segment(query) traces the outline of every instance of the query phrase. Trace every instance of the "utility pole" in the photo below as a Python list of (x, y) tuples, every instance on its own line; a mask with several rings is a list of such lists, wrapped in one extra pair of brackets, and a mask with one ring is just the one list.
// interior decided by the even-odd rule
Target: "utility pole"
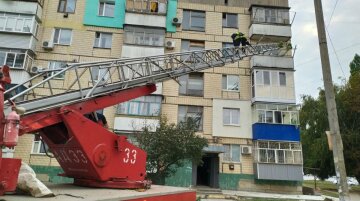
[(347, 178), (344, 159), (342, 138), (341, 138), (339, 125), (333, 85), (329, 58), (324, 20), (321, 0), (314, 0), (316, 18), (320, 51), (322, 67), (323, 78), (325, 90), (326, 102), (328, 115), (328, 119), (329, 123), (333, 146), (333, 155), (336, 174), (339, 197), (339, 201), (348, 201), (350, 200), (347, 182)]

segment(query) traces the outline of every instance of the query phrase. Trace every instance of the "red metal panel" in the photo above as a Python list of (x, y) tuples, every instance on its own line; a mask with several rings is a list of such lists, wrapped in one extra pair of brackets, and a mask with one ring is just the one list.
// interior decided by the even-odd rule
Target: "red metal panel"
[(2, 162), (0, 168), (0, 195), (3, 195), (5, 191), (6, 192), (14, 192), (16, 188), (18, 177), (19, 171), (21, 164), (21, 159), (3, 158), (2, 157)]
[(185, 193), (180, 193), (165, 195), (154, 196), (148, 197), (139, 198), (126, 200), (127, 201), (196, 201), (196, 192), (183, 192)]
[[(82, 102), (73, 104), (68, 106), (67, 107), (75, 110), (82, 114), (85, 114), (101, 109), (139, 97), (150, 94), (156, 90), (156, 85), (152, 84), (150, 85), (142, 86), (124, 90), (116, 92), (106, 95), (99, 97), (89, 99)], [(62, 121), (59, 115), (59, 107), (54, 109), (27, 115), (21, 117), (20, 128), (20, 135), (27, 133), (33, 132), (45, 127), (53, 125)]]
[[(96, 123), (86, 118), (80, 113), (68, 107), (64, 107), (60, 109), (60, 115), (64, 124), (59, 124), (41, 129), (41, 134), (48, 145), (64, 171), (66, 176), (71, 177), (75, 179), (75, 184), (86, 186), (121, 188), (142, 188), (148, 185), (145, 179), (146, 173), (146, 152), (128, 142), (125, 136), (120, 136), (113, 133)], [(63, 138), (56, 138), (59, 136), (63, 136)]]

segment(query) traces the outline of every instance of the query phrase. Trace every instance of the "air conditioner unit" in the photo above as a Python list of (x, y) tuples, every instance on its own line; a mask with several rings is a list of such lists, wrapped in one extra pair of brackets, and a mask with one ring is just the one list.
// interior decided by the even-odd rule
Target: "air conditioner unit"
[(36, 66), (32, 66), (30, 70), (30, 73), (35, 74), (39, 73), (45, 70), (44, 68)]
[(171, 41), (170, 40), (166, 41), (165, 46), (167, 49), (174, 49), (175, 47), (175, 41)]
[(252, 152), (252, 147), (250, 146), (241, 146), (241, 153), (244, 154), (251, 154)]
[(172, 20), (172, 24), (178, 27), (181, 25), (182, 21), (180, 18), (176, 17), (175, 16)]
[(43, 48), (47, 50), (52, 50), (54, 46), (54, 45), (52, 41), (51, 42), (49, 41), (44, 41), (43, 44)]

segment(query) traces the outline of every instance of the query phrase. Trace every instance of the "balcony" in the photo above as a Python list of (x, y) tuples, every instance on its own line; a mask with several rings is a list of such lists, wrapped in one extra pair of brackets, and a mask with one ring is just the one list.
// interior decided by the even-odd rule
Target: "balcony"
[(257, 41), (261, 40), (263, 41), (267, 40), (274, 41), (288, 41), (291, 37), (291, 29), (289, 8), (278, 7), (265, 7), (251, 6), (250, 10), (251, 12), (251, 24), (249, 34), (250, 39)]
[(293, 70), (294, 68), (294, 61), (292, 57), (288, 57), (270, 56), (262, 56), (256, 55), (251, 57), (250, 64), (251, 68), (260, 67), (278, 68), (285, 69), (289, 69)]
[(294, 125), (277, 124), (261, 123), (255, 123), (252, 125), (253, 139), (256, 140), (264, 140), (285, 141), (292, 141), (299, 142), (300, 140), (300, 130), (298, 126)]
[(42, 15), (42, 12), (43, 0), (31, 0), (27, 1), (0, 1), (0, 12), (14, 13), (21, 14), (32, 15), (36, 15), (38, 19), (41, 19)]
[(127, 0), (126, 3), (126, 11), (129, 12), (140, 13), (154, 15), (166, 15), (167, 9), (167, 0)]
[(303, 169), (302, 148), (300, 143), (288, 142), (266, 141), (254, 141), (254, 165), (255, 177), (256, 179), (267, 180), (295, 181), (303, 181), (303, 174), (302, 176)]

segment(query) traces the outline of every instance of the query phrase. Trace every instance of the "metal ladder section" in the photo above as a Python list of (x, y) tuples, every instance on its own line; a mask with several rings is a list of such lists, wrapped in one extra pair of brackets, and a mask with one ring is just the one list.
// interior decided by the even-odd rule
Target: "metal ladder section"
[[(30, 87), (9, 99), (17, 104), (16, 105), (26, 109), (26, 114), (42, 111), (86, 100), (91, 98), (108, 94), (117, 91), (148, 84), (161, 82), (170, 79), (175, 79), (180, 76), (194, 72), (200, 71), (211, 68), (223, 66), (228, 63), (233, 63), (247, 57), (255, 55), (269, 55), (276, 54), (280, 48), (278, 44), (262, 44), (258, 45), (241, 47), (240, 48), (234, 47), (175, 53), (154, 56), (120, 59), (92, 62), (67, 64), (64, 68), (53, 70), (47, 70), (43, 71), (24, 82), (7, 90), (5, 95), (18, 88), (22, 85), (28, 85)], [(8, 99), (4, 105), (4, 110), (6, 114), (10, 111), (10, 105)], [(20, 97), (27, 97), (25, 101), (15, 101)], [(65, 76), (65, 81), (59, 81), (59, 76)], [(95, 78), (94, 71), (102, 72)], [(36, 94), (43, 94), (39, 98)], [(61, 87), (54, 85), (58, 85), (62, 83)]]

